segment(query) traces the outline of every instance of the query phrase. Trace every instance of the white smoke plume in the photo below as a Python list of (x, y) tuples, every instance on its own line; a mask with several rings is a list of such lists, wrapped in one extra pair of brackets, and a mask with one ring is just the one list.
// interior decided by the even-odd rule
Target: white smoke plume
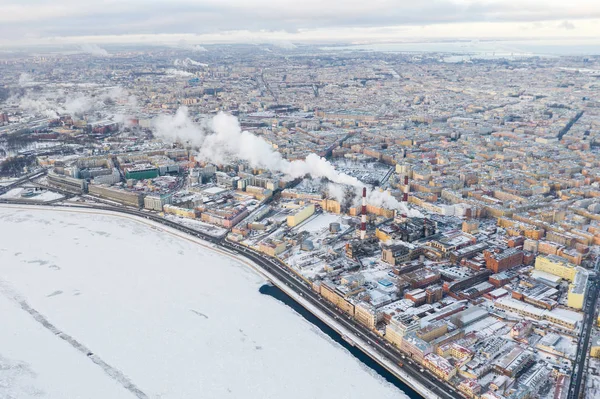
[(203, 63), (193, 60), (189, 58), (186, 58), (182, 60), (176, 58), (173, 64), (173, 65), (177, 67), (188, 67), (195, 66), (208, 67), (209, 65), (205, 63)]
[(93, 98), (87, 96), (82, 94), (78, 94), (69, 97), (68, 96), (63, 106), (64, 112), (61, 113), (66, 113), (71, 115), (84, 113), (90, 111), (95, 106), (95, 102)]
[(309, 175), (315, 178), (327, 177), (332, 182), (357, 186), (362, 186), (361, 182), (355, 178), (338, 172), (331, 163), (315, 154), (308, 155), (305, 160), (287, 161), (263, 139), (249, 132), (242, 130), (236, 117), (224, 113), (220, 113), (210, 120), (200, 124), (195, 123), (189, 118), (187, 107), (181, 107), (174, 116), (163, 115), (157, 118), (154, 123), (156, 135), (170, 141), (179, 140), (189, 143), (200, 148), (200, 157), (207, 161), (220, 164), (238, 160), (246, 161), (253, 167), (262, 168), (283, 173), (292, 179)]
[(381, 191), (377, 189), (373, 189), (367, 191), (367, 203), (371, 205), (387, 209), (397, 210), (399, 214), (404, 214), (410, 217), (424, 217), (419, 211), (412, 209), (408, 208), (406, 204), (397, 200), (389, 191)]
[(35, 84), (31, 75), (27, 73), (21, 73), (19, 77), (18, 83), (20, 87), (26, 87)]
[(57, 118), (61, 115), (67, 114), (71, 115), (88, 113), (92, 111), (103, 110), (110, 113), (109, 109), (109, 105), (116, 103), (135, 109), (137, 106), (137, 99), (122, 88), (118, 86), (104, 89), (98, 92), (90, 94), (86, 94), (79, 92), (66, 92), (61, 89), (43, 92), (39, 93), (27, 92), (23, 96), (10, 99), (17, 104), (21, 110), (38, 115), (43, 115), (53, 119)]
[(110, 55), (107, 50), (106, 50), (102, 48), (96, 44), (84, 44), (80, 46), (81, 51), (96, 56), (105, 57), (110, 56)]
[[(186, 107), (180, 107), (174, 116), (164, 115), (159, 116), (154, 122), (155, 134), (168, 141), (177, 141), (186, 142), (200, 148), (199, 157), (205, 161), (218, 164), (230, 163), (235, 160), (242, 160), (247, 162), (253, 167), (284, 173), (288, 178), (293, 179), (309, 175), (313, 178), (326, 178), (331, 182), (327, 188), (330, 194), (341, 202), (347, 194), (344, 186), (356, 187), (356, 197), (360, 197), (364, 184), (354, 177), (339, 172), (329, 161), (315, 154), (309, 154), (305, 160), (287, 161), (262, 138), (246, 131), (242, 131), (238, 119), (233, 116), (221, 112), (210, 120), (205, 120), (198, 125), (190, 118)], [(388, 191), (383, 192), (369, 188), (367, 202), (373, 205), (398, 210), (402, 213), (416, 216), (414, 212), (393, 197)]]
[[(367, 187), (367, 203), (370, 205), (387, 209), (396, 210), (400, 214), (404, 214), (410, 217), (424, 217), (419, 211), (410, 208), (404, 203), (397, 200), (389, 191), (385, 191), (375, 188)], [(362, 199), (362, 187), (358, 187), (353, 191), (349, 193), (342, 184), (329, 183), (327, 187), (327, 192), (329, 196), (335, 199), (342, 204), (349, 202), (355, 206), (360, 206)], [(352, 196), (349, 200), (348, 195)]]
[(174, 68), (170, 68), (165, 71), (168, 75), (172, 76), (189, 77), (194, 77), (195, 75), (193, 73), (184, 71), (178, 70)]

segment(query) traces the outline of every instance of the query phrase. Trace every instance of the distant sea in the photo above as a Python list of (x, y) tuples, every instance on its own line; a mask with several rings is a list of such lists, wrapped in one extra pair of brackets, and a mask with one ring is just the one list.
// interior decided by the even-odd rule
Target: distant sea
[(455, 55), (461, 57), (451, 61), (459, 61), (470, 58), (488, 59), (501, 58), (512, 58), (538, 56), (543, 57), (600, 55), (600, 39), (583, 39), (573, 40), (559, 39), (553, 40), (545, 39), (543, 40), (495, 40), (483, 41), (475, 40), (455, 41), (380, 43), (370, 44), (320, 47), (325, 51), (353, 51), (399, 53), (443, 53)]

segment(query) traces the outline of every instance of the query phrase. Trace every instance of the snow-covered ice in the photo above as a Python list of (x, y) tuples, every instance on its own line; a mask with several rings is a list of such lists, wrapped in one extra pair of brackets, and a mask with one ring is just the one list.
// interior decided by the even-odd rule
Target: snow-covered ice
[(116, 399), (133, 397), (115, 381), (107, 377), (101, 369), (79, 352), (75, 351), (71, 346), (51, 333), (39, 324), (15, 302), (0, 294), (0, 313), (2, 317), (2, 328), (0, 328), (0, 398), (14, 399), (57, 398)]
[(258, 289), (265, 281), (249, 267), (188, 239), (175, 236), (160, 229), (125, 217), (80, 212), (62, 212), (33, 208), (0, 207), (0, 308), (3, 319), (0, 344), (0, 364), (11, 363), (10, 373), (0, 371), (0, 390), (9, 385), (15, 398), (134, 398), (134, 394), (120, 385), (88, 357), (71, 346), (64, 339), (45, 328), (11, 298), (19, 297), (62, 332), (88, 348), (94, 355), (126, 377), (149, 398), (324, 398), (333, 395), (348, 398), (398, 398), (404, 395), (299, 315), (274, 299), (260, 294)]

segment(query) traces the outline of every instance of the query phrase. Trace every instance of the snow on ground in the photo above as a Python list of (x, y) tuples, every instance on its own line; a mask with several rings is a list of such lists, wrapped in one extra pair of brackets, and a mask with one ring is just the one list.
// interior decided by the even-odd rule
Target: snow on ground
[[(89, 213), (69, 213), (49, 210), (6, 208), (0, 209), (0, 285), (4, 294), (0, 307), (4, 316), (0, 342), (10, 342), (0, 347), (0, 363), (11, 362), (10, 373), (0, 372), (0, 387), (10, 386), (16, 390), (15, 397), (28, 398), (33, 388), (38, 398), (93, 398), (99, 391), (106, 398), (135, 397), (133, 393), (115, 384), (115, 375), (128, 379), (149, 398), (324, 398), (334, 395), (347, 398), (397, 398), (403, 395), (296, 313), (272, 298), (259, 294), (258, 289), (264, 280), (247, 266), (187, 240), (127, 218)], [(112, 367), (112, 377), (104, 373), (99, 365), (40, 324), (8, 298), (7, 291), (18, 295), (58, 329), (91, 350), (96, 361)], [(90, 391), (80, 395), (80, 384)], [(5, 335), (11, 336), (12, 341), (2, 340)]]
[(227, 233), (227, 229), (223, 228), (203, 222), (199, 220), (185, 218), (174, 215), (165, 215), (164, 218), (183, 225), (192, 229), (217, 237), (223, 236)]
[(2, 187), (7, 186), (16, 181), (20, 179), (17, 178), (0, 178), (0, 187)]
[(13, 188), (8, 191), (0, 196), (0, 198), (5, 199), (21, 199), (21, 193), (23, 192), (23, 188), (19, 187), (15, 188)]
[(342, 222), (342, 218), (338, 215), (330, 213), (321, 213), (311, 218), (305, 223), (300, 224), (297, 228), (298, 231), (306, 231), (310, 233), (314, 233), (321, 232), (329, 229), (329, 224), (333, 222)]
[(64, 196), (60, 194), (53, 192), (49, 191), (45, 191), (31, 198), (34, 200), (39, 201), (51, 201), (59, 199), (64, 198)]
[(0, 196), (0, 198), (5, 199), (14, 199), (25, 200), (38, 201), (42, 202), (51, 201), (63, 198), (63, 195), (54, 192), (48, 191), (43, 191), (31, 197), (21, 197), (21, 195), (25, 189), (21, 187), (17, 187), (10, 190), (4, 194)]

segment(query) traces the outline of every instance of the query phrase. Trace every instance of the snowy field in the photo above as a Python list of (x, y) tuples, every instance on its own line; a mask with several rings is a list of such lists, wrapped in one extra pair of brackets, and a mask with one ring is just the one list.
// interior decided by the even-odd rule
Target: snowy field
[(42, 202), (51, 201), (63, 198), (63, 195), (53, 192), (45, 190), (40, 192), (35, 195), (31, 197), (22, 197), (21, 194), (26, 190), (21, 187), (11, 189), (4, 194), (0, 196), (0, 198), (5, 199), (9, 199), (28, 200)]
[(325, 398), (333, 395), (346, 398), (401, 398), (406, 396), (363, 365), (344, 349), (286, 306), (257, 292), (264, 280), (247, 266), (193, 242), (131, 219), (100, 214), (0, 207), (0, 313), (3, 317), (0, 335), (0, 397), (25, 399), (32, 398), (162, 398), (287, 398)]

